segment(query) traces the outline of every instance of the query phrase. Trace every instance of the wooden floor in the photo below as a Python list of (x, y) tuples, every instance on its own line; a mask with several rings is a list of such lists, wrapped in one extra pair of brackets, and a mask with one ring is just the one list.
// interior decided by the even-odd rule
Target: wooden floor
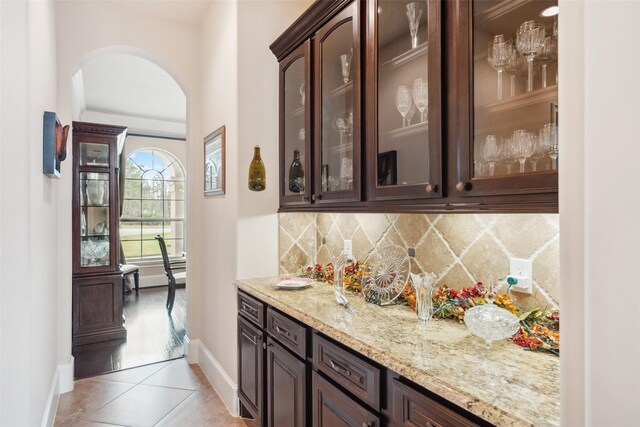
[(125, 324), (127, 331), (127, 339), (75, 347), (73, 351), (76, 378), (82, 378), (182, 357), (183, 353), (183, 341), (186, 331), (186, 316), (185, 289), (177, 289), (174, 305), (171, 316), (168, 315), (165, 306), (167, 295), (167, 287), (140, 289), (137, 295), (133, 292), (126, 295), (124, 305)]

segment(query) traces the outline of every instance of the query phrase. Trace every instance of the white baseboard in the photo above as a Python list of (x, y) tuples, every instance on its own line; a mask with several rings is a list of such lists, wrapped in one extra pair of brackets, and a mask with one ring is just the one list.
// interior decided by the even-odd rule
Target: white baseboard
[(59, 398), (60, 380), (59, 373), (59, 369), (54, 370), (54, 374), (46, 404), (41, 425), (43, 427), (52, 427), (54, 424)]
[(59, 394), (61, 394), (72, 391), (74, 387), (74, 359), (72, 355), (69, 363), (58, 365), (59, 381)]
[[(168, 286), (168, 280), (165, 274), (161, 275), (143, 276), (140, 277), (139, 287), (141, 288), (163, 286)], [(130, 284), (133, 288), (134, 283), (132, 277)]]
[(229, 376), (207, 348), (200, 340), (185, 340), (188, 346), (188, 362), (198, 364), (205, 374), (207, 378), (222, 400), (232, 416), (237, 417), (239, 416), (238, 386)]

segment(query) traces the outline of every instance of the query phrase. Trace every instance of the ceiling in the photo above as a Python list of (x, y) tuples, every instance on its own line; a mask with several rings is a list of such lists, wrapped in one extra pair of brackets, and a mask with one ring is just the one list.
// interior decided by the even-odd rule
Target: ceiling
[(78, 116), (84, 121), (94, 121), (128, 126), (131, 132), (135, 132), (184, 137), (186, 129), (186, 97), (174, 79), (164, 70), (150, 61), (135, 56), (123, 54), (109, 54), (97, 58), (84, 65), (74, 79), (74, 87)]

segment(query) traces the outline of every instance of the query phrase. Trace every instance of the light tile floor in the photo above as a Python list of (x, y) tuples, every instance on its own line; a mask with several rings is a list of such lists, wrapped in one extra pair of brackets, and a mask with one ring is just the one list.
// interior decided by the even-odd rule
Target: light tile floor
[(55, 426), (92, 427), (145, 427), (160, 426), (164, 427), (203, 426), (246, 427), (244, 420), (231, 416), (224, 404), (197, 365), (188, 365), (186, 358), (149, 365), (76, 381), (72, 392), (61, 395), (56, 415)]

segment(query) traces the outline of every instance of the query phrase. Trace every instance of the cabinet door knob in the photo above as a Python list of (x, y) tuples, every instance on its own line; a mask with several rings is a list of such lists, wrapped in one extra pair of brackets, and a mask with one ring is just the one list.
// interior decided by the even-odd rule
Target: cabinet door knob
[(427, 183), (425, 187), (425, 191), (428, 193), (431, 193), (437, 191), (437, 185), (432, 185), (431, 183)]
[(471, 189), (471, 187), (470, 183), (461, 181), (456, 184), (456, 190), (459, 192), (467, 191)]
[(314, 194), (311, 195), (311, 200), (314, 201), (316, 200), (316, 195)]

